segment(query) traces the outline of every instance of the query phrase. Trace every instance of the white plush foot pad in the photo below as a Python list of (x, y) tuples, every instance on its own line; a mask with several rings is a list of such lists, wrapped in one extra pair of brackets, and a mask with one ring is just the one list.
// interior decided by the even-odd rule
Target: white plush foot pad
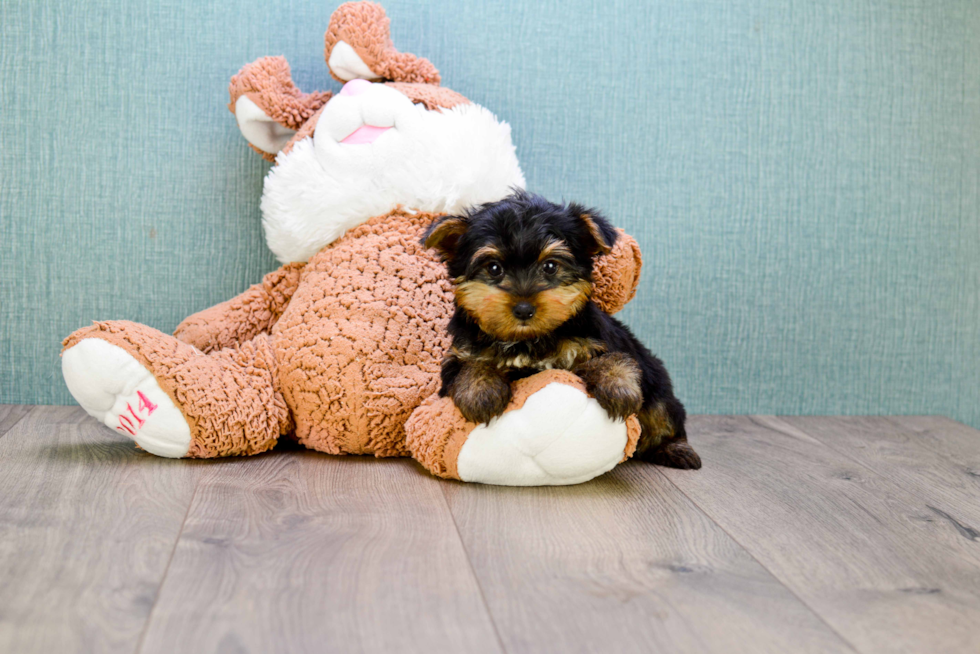
[(473, 429), (458, 455), (457, 470), (462, 481), (512, 486), (565, 485), (581, 483), (609, 471), (623, 458), (627, 442), (626, 422), (611, 420), (598, 403), (576, 388), (560, 383), (551, 383), (528, 398), (521, 409), (508, 412), (486, 424)]
[(161, 457), (180, 458), (187, 454), (191, 441), (190, 430), (181, 412), (159, 386), (151, 373), (133, 357), (120, 347), (95, 337), (82, 340), (63, 353), (62, 360), (63, 375), (70, 392), (87, 413), (115, 431), (131, 438), (145, 450)]

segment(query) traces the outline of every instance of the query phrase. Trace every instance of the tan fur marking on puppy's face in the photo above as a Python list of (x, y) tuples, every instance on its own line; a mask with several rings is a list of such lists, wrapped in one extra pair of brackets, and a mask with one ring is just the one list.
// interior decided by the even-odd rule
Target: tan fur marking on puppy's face
[(572, 258), (572, 253), (563, 241), (555, 239), (549, 242), (541, 251), (538, 257), (538, 262), (543, 262), (548, 259), (554, 257), (563, 257)]
[(542, 334), (552, 331), (580, 311), (589, 299), (592, 291), (592, 284), (585, 280), (580, 280), (571, 284), (561, 286), (543, 291), (535, 295), (532, 301), (536, 308), (536, 313), (533, 321)]
[(487, 284), (481, 281), (473, 280), (463, 282), (456, 287), (456, 298), (458, 305), (464, 309), (479, 325), (483, 331), (501, 340), (520, 340), (511, 338), (510, 335), (520, 328), (520, 322), (512, 315), (513, 307), (516, 301), (514, 297), (499, 287)]
[(479, 325), (484, 332), (504, 341), (519, 341), (544, 335), (549, 333), (580, 311), (591, 295), (592, 284), (584, 280), (542, 291), (527, 299), (535, 306), (535, 316), (529, 321), (518, 321), (513, 314), (513, 306), (524, 298), (516, 297), (499, 287), (475, 280), (463, 282), (456, 287), (456, 301)]
[(485, 258), (489, 259), (492, 258), (501, 258), (502, 256), (500, 251), (497, 247), (490, 245), (486, 245), (476, 250), (470, 258), (474, 261)]

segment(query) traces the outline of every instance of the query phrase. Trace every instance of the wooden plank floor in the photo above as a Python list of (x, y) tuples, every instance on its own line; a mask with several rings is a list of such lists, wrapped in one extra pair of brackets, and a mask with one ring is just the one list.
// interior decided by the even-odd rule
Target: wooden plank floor
[(149, 456), (73, 407), (0, 406), (0, 652), (775, 652), (980, 652), (980, 432), (944, 418), (800, 418), (697, 416), (688, 429), (706, 464), (699, 473), (629, 463), (592, 482), (577, 487), (517, 489), (444, 482), (430, 477), (412, 461), (328, 456), (288, 447), (250, 459), (172, 461)]

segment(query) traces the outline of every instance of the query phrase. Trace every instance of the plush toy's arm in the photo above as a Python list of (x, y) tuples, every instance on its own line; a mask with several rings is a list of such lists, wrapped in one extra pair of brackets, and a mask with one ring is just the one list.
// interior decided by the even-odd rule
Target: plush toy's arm
[(602, 310), (609, 314), (614, 314), (623, 308), (635, 295), (640, 276), (642, 261), (641, 253), (637, 242), (619, 228), (619, 236), (610, 253), (596, 258), (593, 276), (594, 280), (594, 290), (593, 299)]
[(282, 314), (299, 284), (303, 263), (290, 263), (266, 275), (261, 283), (254, 285), (237, 297), (199, 312), (185, 319), (175, 330), (174, 336), (180, 340), (196, 347), (205, 353), (240, 344), (270, 330)]
[(330, 91), (302, 93), (293, 83), (289, 66), (283, 56), (261, 58), (243, 67), (231, 80), (229, 87), (230, 101), (228, 108), (235, 114), (240, 129), (252, 147), (270, 161), (274, 161), (276, 154), (292, 139), (295, 134), (333, 96)]

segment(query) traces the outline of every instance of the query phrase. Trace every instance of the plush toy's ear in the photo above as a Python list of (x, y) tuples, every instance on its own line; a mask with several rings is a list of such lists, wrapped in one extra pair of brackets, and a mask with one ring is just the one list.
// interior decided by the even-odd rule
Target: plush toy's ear
[(264, 153), (276, 154), (290, 141), (297, 131), (283, 126), (267, 115), (246, 95), (243, 95), (235, 102), (234, 111), (237, 123), (242, 134), (250, 144)]
[(252, 146), (271, 161), (274, 157), (332, 96), (331, 91), (303, 93), (293, 84), (288, 64), (284, 57), (264, 57), (245, 66), (232, 79), (229, 86), (230, 101), (228, 108), (234, 113), (241, 132)]
[(593, 299), (601, 310), (611, 315), (619, 311), (635, 296), (642, 269), (642, 257), (640, 249), (636, 241), (622, 230), (617, 230), (619, 237), (610, 253), (595, 258), (593, 273), (593, 282), (594, 286)]
[(569, 211), (576, 215), (586, 229), (590, 254), (608, 254), (617, 240), (618, 232), (601, 214), (594, 210), (587, 209), (572, 203), (569, 207)]
[(468, 228), (468, 222), (464, 217), (456, 216), (445, 216), (432, 223), (423, 236), (421, 241), (424, 247), (437, 250), (444, 262), (450, 261), (455, 255), (460, 239), (466, 232)]
[(344, 82), (359, 78), (372, 81), (383, 80), (407, 83), (420, 83), (438, 85), (440, 81), (439, 71), (427, 60), (408, 53), (399, 52), (394, 46), (390, 37), (390, 22), (381, 5), (371, 2), (346, 2), (332, 14), (325, 37), (325, 58), (332, 76), (340, 82)]

